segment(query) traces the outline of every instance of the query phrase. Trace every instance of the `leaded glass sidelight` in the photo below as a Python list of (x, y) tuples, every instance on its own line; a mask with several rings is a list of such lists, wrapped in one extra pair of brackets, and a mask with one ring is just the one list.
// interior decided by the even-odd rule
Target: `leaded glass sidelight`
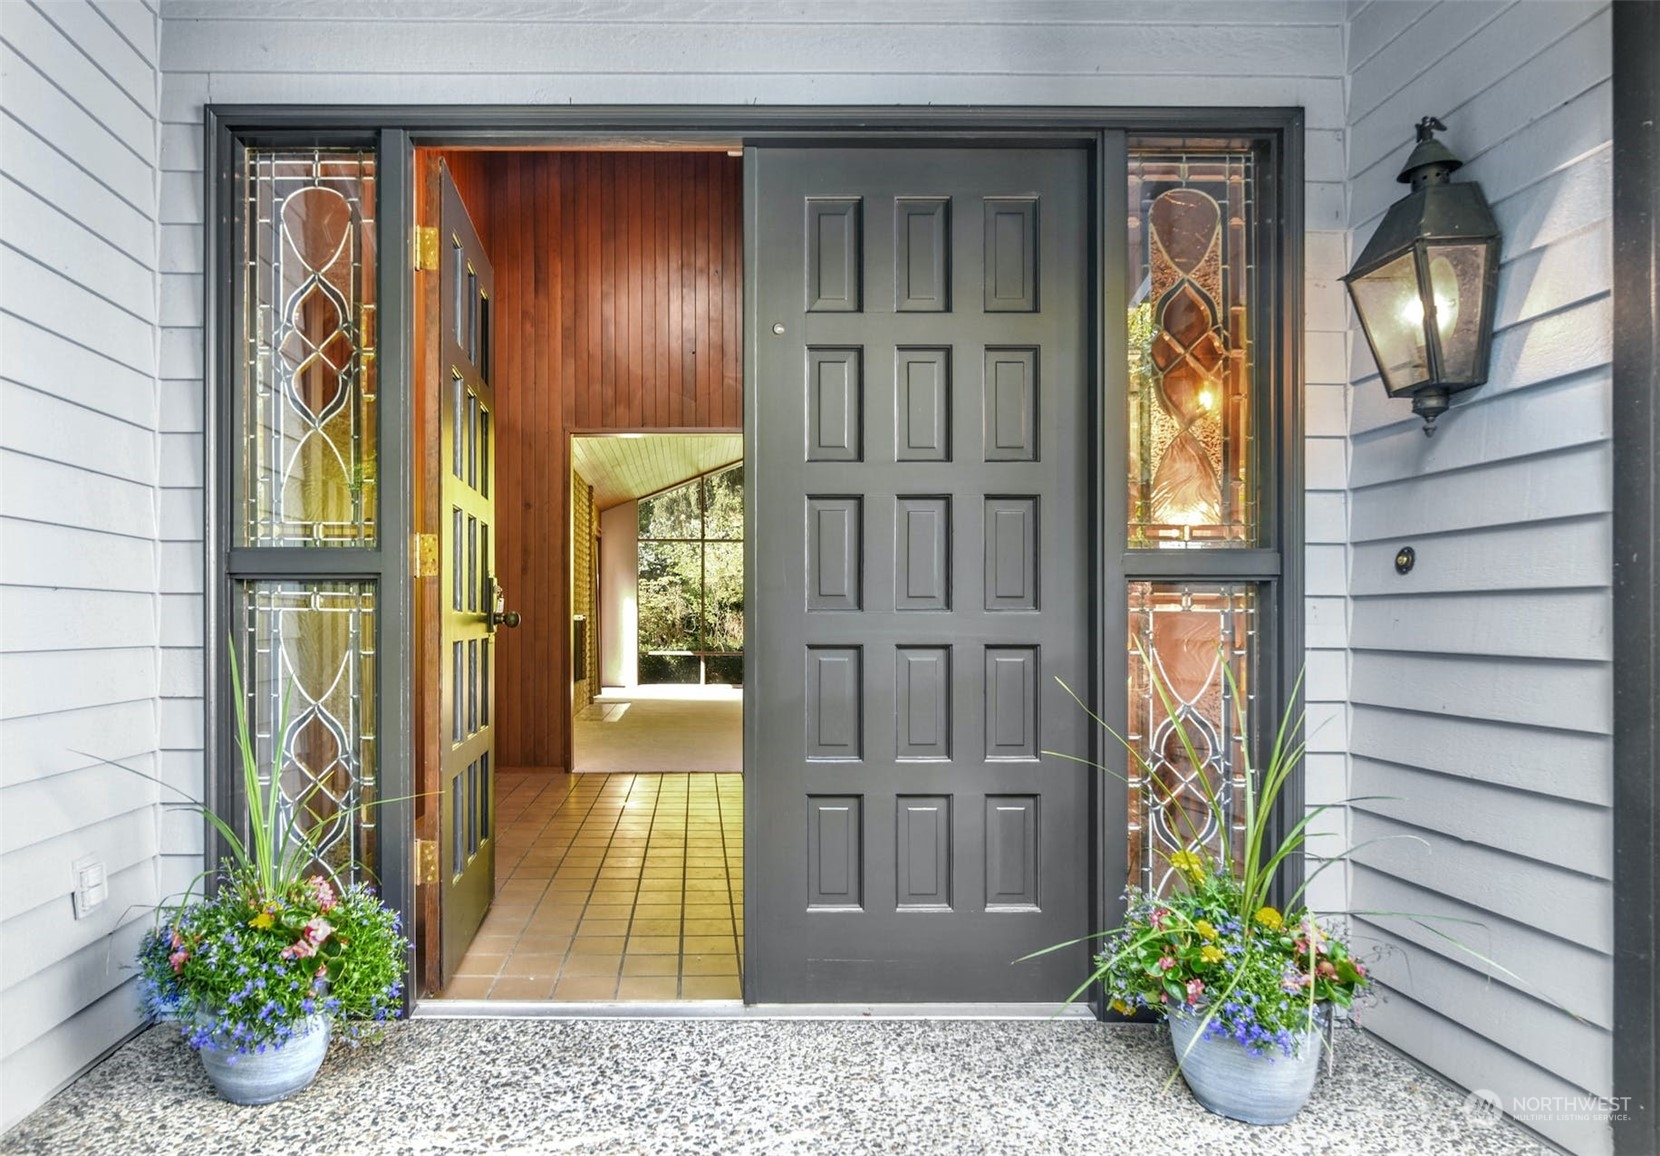
[[(1129, 878), (1152, 893), (1167, 890), (1174, 878), (1167, 857), (1181, 850), (1199, 849), (1211, 860), (1225, 851), (1237, 862), (1242, 851), (1240, 806), (1245, 763), (1240, 743), (1242, 724), (1229, 683), (1229, 672), (1247, 704), (1254, 689), (1258, 633), (1257, 586), (1245, 583), (1172, 583), (1132, 582), (1129, 587), (1129, 741), (1145, 763), (1132, 762), (1129, 789)], [(1208, 804), (1207, 791), (1213, 794), (1226, 818), (1220, 825)], [(1195, 757), (1190, 757), (1176, 727), (1184, 726)], [(1169, 698), (1168, 705), (1153, 684), (1154, 672)]]
[(1255, 545), (1259, 536), (1253, 410), (1254, 239), (1257, 226), (1251, 151), (1164, 150), (1132, 150), (1128, 174), (1129, 236), (1129, 545), (1133, 548)]
[(242, 448), (236, 470), (240, 546), (374, 545), (377, 533), (377, 408), (375, 262), (376, 162), (373, 152), (314, 149), (248, 149), (243, 173), (240, 242)]
[(241, 600), (239, 655), (249, 700), (249, 722), (263, 773), (269, 776), (280, 721), (286, 717), (280, 744), (285, 753), (280, 780), (286, 815), (318, 847), (320, 859), (343, 878), (376, 878), (379, 867), (377, 848), (377, 724), (375, 708), (376, 616), (375, 584), (371, 582), (249, 581), (238, 584)]

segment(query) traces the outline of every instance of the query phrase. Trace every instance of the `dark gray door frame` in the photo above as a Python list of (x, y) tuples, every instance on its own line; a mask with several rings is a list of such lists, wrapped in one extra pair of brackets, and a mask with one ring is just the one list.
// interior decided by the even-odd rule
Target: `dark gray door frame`
[(1657, 918), (1660, 877), (1657, 831), (1656, 759), (1660, 752), (1660, 646), (1657, 642), (1656, 541), (1660, 531), (1660, 410), (1656, 397), (1660, 367), (1660, 214), (1655, 207), (1660, 196), (1660, 97), (1660, 7), (1630, 1), (1613, 5), (1613, 231), (1614, 253), (1613, 437), (1614, 795), (1614, 972), (1613, 1095), (1619, 1098), (1612, 1128), (1616, 1152), (1637, 1154), (1660, 1152), (1660, 1069), (1657, 1065), (1660, 929)]
[[(413, 148), (401, 129), (292, 129), (279, 122), (266, 129), (240, 125), (211, 106), (205, 110), (203, 169), (205, 183), (203, 353), (204, 379), (204, 636), (207, 670), (204, 682), (204, 803), (217, 814), (240, 814), (244, 792), (233, 728), (220, 724), (231, 695), (226, 640), (236, 628), (237, 583), (261, 580), (371, 581), (375, 583), (376, 661), (378, 798), (379, 890), (402, 912), (413, 912), (414, 882), (410, 868), (414, 814), (408, 769), (412, 755), (412, 653), (407, 645), (379, 648), (380, 641), (403, 638), (412, 614), (409, 549), (413, 422), (407, 393), (412, 351), (412, 286), (403, 260), (391, 259), (390, 237), (408, 237), (406, 222), (412, 214)], [(237, 443), (244, 416), (244, 399), (236, 388), (239, 350), (232, 340), (246, 285), (236, 264), (236, 236), (247, 208), (233, 195), (247, 148), (254, 147), (352, 147), (378, 151), (377, 198), (396, 225), (379, 222), (376, 279), (380, 395), (386, 417), (381, 427), (379, 512), (376, 548), (294, 547), (236, 547), (236, 525), (228, 507), (234, 496)], [(227, 849), (213, 824), (205, 823), (206, 866), (221, 861)]]
[[(210, 668), (204, 691), (204, 748), (213, 760), (204, 785), (209, 806), (235, 805), (230, 729), (216, 724), (228, 700), (228, 671), (221, 643), (231, 622), (235, 577), (371, 577), (379, 582), (378, 628), (381, 795), (398, 799), (379, 815), (383, 892), (390, 903), (414, 918), (413, 807), (412, 589), (407, 566), (413, 429), (406, 398), (412, 364), (412, 278), (404, 258), (413, 224), (413, 147), (657, 145), (665, 148), (780, 143), (1086, 144), (1095, 151), (1097, 220), (1110, 223), (1088, 242), (1096, 256), (1091, 314), (1098, 319), (1123, 315), (1125, 289), (1108, 272), (1125, 260), (1125, 205), (1123, 141), (1205, 140), (1258, 149), (1263, 171), (1262, 241), (1271, 266), (1255, 337), (1260, 353), (1257, 428), (1269, 432), (1275, 469), (1265, 472), (1264, 551), (1182, 551), (1184, 560), (1144, 552), (1129, 571), (1103, 564), (1124, 540), (1126, 449), (1117, 438), (1097, 440), (1090, 487), (1097, 581), (1090, 625), (1098, 648), (1089, 700), (1103, 719), (1122, 729), (1127, 723), (1118, 665), (1128, 630), (1124, 591), (1107, 588), (1109, 571), (1140, 577), (1259, 582), (1266, 588), (1263, 670), (1277, 691), (1272, 718), (1293, 693), (1303, 656), (1303, 449), (1302, 444), (1303, 112), (1296, 108), (717, 106), (471, 106), (207, 105), (204, 114), (204, 324), (205, 622)], [(232, 239), (238, 210), (233, 194), (241, 148), (257, 145), (379, 145), (379, 215), (382, 430), (381, 547), (350, 563), (337, 551), (287, 550), (254, 552), (230, 549), (231, 521), (226, 512), (235, 452), (235, 351), (228, 346), (239, 292)], [(1101, 929), (1116, 921), (1124, 863), (1103, 861), (1102, 848), (1122, 843), (1122, 788), (1096, 777), (1090, 908)], [(1097, 325), (1093, 425), (1126, 409), (1127, 339), (1122, 326)], [(1281, 829), (1303, 815), (1303, 784), (1297, 775), (1281, 796)], [(1281, 880), (1282, 895), (1300, 887), (1304, 868), (1297, 860)], [(746, 398), (753, 389), (753, 359), (746, 350)], [(210, 828), (209, 856), (218, 848)]]

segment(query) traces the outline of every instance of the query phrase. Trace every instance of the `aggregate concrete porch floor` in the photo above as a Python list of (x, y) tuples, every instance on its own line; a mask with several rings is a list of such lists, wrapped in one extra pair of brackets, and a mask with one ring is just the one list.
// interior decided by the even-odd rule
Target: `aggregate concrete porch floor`
[(1068, 1020), (541, 1019), (413, 1020), (378, 1047), (334, 1050), (314, 1086), (285, 1103), (242, 1109), (216, 1099), (197, 1062), (171, 1029), (155, 1028), (139, 1036), (0, 1140), (3, 1153), (188, 1153), (209, 1156), (251, 1153), (836, 1153), (1053, 1153), (1074, 1156), (1099, 1153), (1482, 1154), (1548, 1151), (1515, 1126), (1464, 1110), (1464, 1095), (1355, 1031), (1339, 1032), (1335, 1072), (1323, 1074), (1308, 1107), (1286, 1128), (1256, 1128), (1211, 1116), (1194, 1102), (1180, 1081), (1162, 1090), (1172, 1062), (1162, 1029)]

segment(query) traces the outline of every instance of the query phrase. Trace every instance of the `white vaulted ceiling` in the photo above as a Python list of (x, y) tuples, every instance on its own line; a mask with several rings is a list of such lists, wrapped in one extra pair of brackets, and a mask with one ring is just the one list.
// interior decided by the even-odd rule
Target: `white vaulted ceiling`
[(576, 436), (572, 438), (572, 467), (594, 490), (594, 500), (601, 510), (656, 493), (702, 474), (740, 461), (743, 456), (743, 435), (732, 434), (643, 434)]

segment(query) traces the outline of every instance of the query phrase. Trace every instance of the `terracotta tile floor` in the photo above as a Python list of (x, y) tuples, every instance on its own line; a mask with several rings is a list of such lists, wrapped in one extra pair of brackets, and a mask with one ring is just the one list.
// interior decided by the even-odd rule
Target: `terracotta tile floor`
[(575, 775), (506, 770), (497, 775), (497, 891), (494, 904), (443, 998), (584, 1001), (654, 1001), (740, 998), (743, 951), (742, 775), (734, 774)]

